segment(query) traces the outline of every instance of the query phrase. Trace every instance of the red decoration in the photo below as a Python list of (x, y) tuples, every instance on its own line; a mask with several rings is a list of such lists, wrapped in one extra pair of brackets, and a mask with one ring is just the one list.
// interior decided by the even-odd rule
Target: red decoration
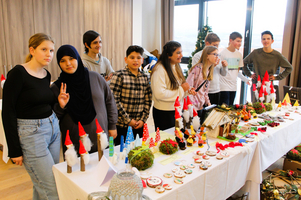
[(183, 110), (188, 110), (188, 108), (187, 103), (185, 97), (184, 99)]
[(73, 144), (70, 138), (69, 134), (69, 130), (67, 130), (65, 141), (65, 146), (68, 146)]
[(196, 113), (195, 109), (193, 109), (193, 117), (194, 117), (198, 116), (197, 111)]
[(149, 148), (154, 147), (155, 146), (153, 138), (150, 138)]
[(98, 121), (97, 117), (95, 120), (95, 121), (97, 129), (96, 128), (96, 133), (100, 133), (104, 132)]
[(156, 145), (160, 140), (160, 131), (158, 126), (156, 133), (155, 142)]
[(87, 153), (87, 152), (81, 140), (79, 140), (80, 147), (79, 148), (79, 154), (82, 154), (80, 155), (85, 154)]
[(149, 138), (149, 133), (147, 123), (144, 123), (143, 132), (143, 136), (142, 141), (146, 142), (145, 141)]
[(1, 76), (1, 82), (4, 80), (6, 80), (3, 74)]
[(177, 108), (175, 108), (175, 118), (176, 120), (180, 118), (181, 118), (181, 117)]
[(237, 146), (243, 146), (241, 143), (237, 142), (231, 142), (227, 144), (223, 145), (223, 144), (217, 142), (216, 145), (217, 153), (221, 152), (219, 151), (221, 150), (225, 150), (225, 149), (230, 147), (233, 148)]
[(187, 105), (193, 105), (190, 100), (189, 96), (187, 96)]
[(79, 136), (85, 136), (86, 134), (86, 133), (80, 122), (78, 122), (78, 124)]
[(177, 107), (181, 107), (179, 100), (179, 96), (178, 95), (175, 101), (174, 105), (175, 109)]
[(256, 86), (253, 82), (253, 86), (252, 90), (253, 92), (257, 90), (256, 87)]

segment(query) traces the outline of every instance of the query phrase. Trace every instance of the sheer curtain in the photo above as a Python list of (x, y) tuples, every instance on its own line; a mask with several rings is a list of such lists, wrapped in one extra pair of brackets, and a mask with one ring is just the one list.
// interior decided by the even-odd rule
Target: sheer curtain
[(165, 43), (171, 40), (173, 40), (173, 33), (174, 25), (173, 27), (174, 17), (174, 7), (175, 3), (174, 0), (161, 0), (161, 14), (162, 18), (161, 29), (161, 43), (162, 47), (163, 47)]
[(289, 79), (283, 82), (280, 82), (280, 86), (287, 85), (297, 87), (301, 87), (301, 1), (297, 0), (289, 0), (291, 1), (287, 1), (287, 7), (285, 25), (283, 37), (283, 47), (282, 51), (283, 55), (287, 58), (292, 65), (293, 66), (293, 70), (291, 74)]

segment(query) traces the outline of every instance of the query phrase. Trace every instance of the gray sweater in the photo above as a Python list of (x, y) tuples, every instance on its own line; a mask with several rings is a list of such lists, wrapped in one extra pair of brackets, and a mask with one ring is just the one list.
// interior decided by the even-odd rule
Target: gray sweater
[[(90, 84), (91, 88), (92, 97), (94, 105), (96, 112), (96, 117), (104, 132), (108, 134), (108, 130), (116, 130), (117, 117), (118, 117), (117, 109), (115, 101), (110, 89), (104, 78), (96, 72), (89, 71)], [(54, 106), (54, 111), (59, 119), (60, 121), (60, 128), (62, 135), (63, 147), (64, 153), (66, 149), (64, 143), (65, 139), (67, 130), (69, 130), (70, 139), (71, 139), (77, 151), (78, 151), (79, 141), (78, 124), (74, 123), (69, 114), (67, 109), (61, 109), (57, 102)], [(95, 118), (91, 123), (83, 126), (84, 129), (89, 136), (93, 144), (90, 153), (97, 151), (97, 139)], [(55, 84), (51, 84), (51, 89), (57, 98), (59, 94), (60, 90)], [(72, 98), (72, 96), (69, 97)]]
[[(282, 54), (275, 50), (269, 53), (264, 52), (262, 47), (258, 49), (256, 49), (247, 56), (244, 60), (244, 65), (243, 70), (246, 75), (250, 77), (251, 75), (251, 71), (248, 66), (248, 65), (253, 64), (253, 71), (254, 69), (256, 75), (260, 75), (262, 80), (266, 71), (268, 71), (269, 76), (270, 75), (274, 75), (279, 67), (285, 68), (285, 70), (277, 75), (274, 80), (281, 80), (288, 76), (291, 72), (293, 68), (291, 64), (288, 61)], [(253, 82), (257, 82), (257, 78), (255, 81), (253, 78)]]
[(84, 53), (82, 57), (82, 61), (85, 67), (87, 67), (89, 71), (94, 71), (105, 76), (106, 76), (114, 72), (114, 71), (111, 65), (109, 60), (105, 57), (103, 57), (100, 53), (98, 54), (100, 58), (100, 62), (98, 63), (85, 53)]

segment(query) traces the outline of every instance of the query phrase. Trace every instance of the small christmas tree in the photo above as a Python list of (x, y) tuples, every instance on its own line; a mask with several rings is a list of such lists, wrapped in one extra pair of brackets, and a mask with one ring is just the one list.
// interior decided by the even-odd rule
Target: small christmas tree
[(207, 25), (203, 26), (203, 27), (201, 31), (199, 31), (197, 39), (196, 46), (195, 50), (194, 50), (189, 58), (189, 65), (188, 63), (187, 68), (189, 69), (184, 72), (185, 73), (185, 77), (189, 76), (188, 75), (188, 72), (192, 66), (192, 56), (193, 56), (198, 52), (202, 50), (205, 46), (205, 38), (209, 32), (212, 32), (212, 28), (210, 26)]
[(160, 140), (160, 131), (158, 126), (156, 133), (155, 141), (155, 145), (156, 147), (159, 142)]

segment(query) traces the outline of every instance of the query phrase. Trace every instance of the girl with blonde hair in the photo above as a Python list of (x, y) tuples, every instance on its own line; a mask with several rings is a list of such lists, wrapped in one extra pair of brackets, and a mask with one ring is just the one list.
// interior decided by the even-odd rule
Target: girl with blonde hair
[(15, 66), (8, 74), (3, 90), (3, 96), (2, 117), (8, 148), (9, 156), (15, 164), (22, 166), (23, 163), (33, 182), (33, 200), (44, 199), (50, 199), (54, 200), (58, 198), (54, 176), (52, 172), (52, 166), (59, 162), (60, 152), (60, 133), (58, 120), (55, 114), (52, 110), (52, 106), (55, 101), (54, 95), (50, 89), (51, 74), (45, 69), (49, 64), (53, 58), (54, 48), (54, 43), (51, 37), (43, 33), (37, 33), (29, 39), (29, 54), (26, 59), (26, 63)]

